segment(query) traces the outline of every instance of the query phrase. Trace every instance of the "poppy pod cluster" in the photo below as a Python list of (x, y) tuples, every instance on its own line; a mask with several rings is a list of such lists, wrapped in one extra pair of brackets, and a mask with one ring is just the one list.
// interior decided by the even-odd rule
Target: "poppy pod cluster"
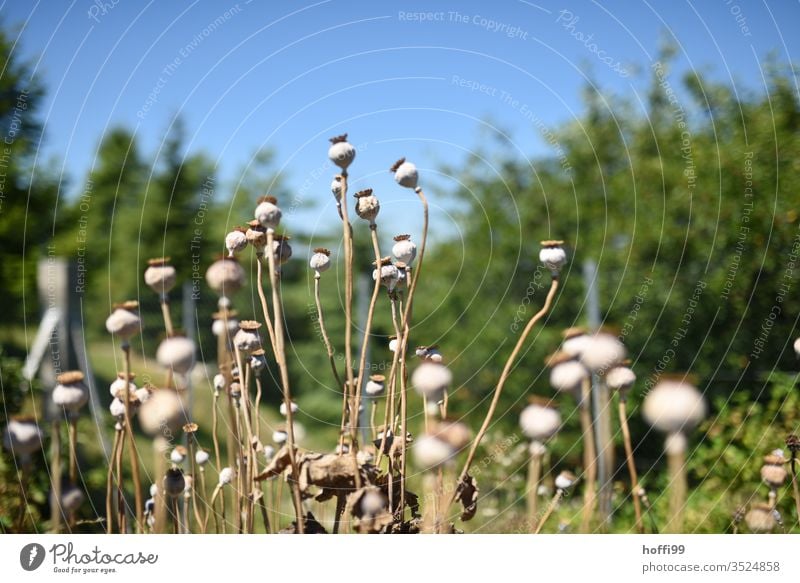
[(145, 283), (155, 292), (163, 296), (173, 289), (175, 285), (177, 277), (175, 268), (169, 264), (170, 257), (163, 257), (148, 260), (148, 267), (145, 271), (144, 276)]

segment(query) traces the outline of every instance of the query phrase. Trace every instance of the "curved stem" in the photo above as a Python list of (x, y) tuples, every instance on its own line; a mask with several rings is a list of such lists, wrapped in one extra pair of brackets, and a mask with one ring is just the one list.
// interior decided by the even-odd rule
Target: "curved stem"
[[(284, 401), (286, 409), (287, 429), (287, 442), (292, 470), (292, 482), (293, 500), (297, 524), (297, 534), (304, 534), (304, 521), (301, 496), (299, 486), (299, 470), (296, 459), (294, 429), (293, 424), (292, 400), (284, 345), (283, 330), (283, 315), (280, 294), (279, 281), (275, 264), (275, 253), (271, 252), (273, 248), (274, 234), (272, 229), (267, 229), (267, 244), (270, 280), (272, 289), (273, 311), (275, 320), (274, 324), (276, 344), (276, 358), (281, 377)], [(352, 369), (349, 375), (352, 376)]]
[(639, 484), (637, 472), (635, 464), (631, 438), (627, 417), (626, 404), (626, 398), (621, 392), (619, 395), (618, 412), (626, 456), (626, 461), (631, 483), (631, 492), (635, 515), (635, 527), (640, 534), (644, 534), (644, 526), (642, 518), (641, 503), (639, 496)]
[(320, 292), (320, 281), (321, 277), (319, 273), (315, 273), (314, 291), (318, 322), (320, 327), (320, 331), (326, 350), (336, 385), (340, 388), (344, 386), (341, 378), (338, 372), (335, 361), (335, 353), (327, 332), (324, 321), (324, 317)]
[(262, 264), (263, 258), (263, 253), (257, 253), (256, 261), (257, 267), (257, 288), (264, 318), (274, 355), (277, 349), (275, 332), (272, 320), (270, 314), (266, 297), (263, 287), (263, 268)]
[(534, 326), (549, 310), (559, 285), (558, 277), (554, 277), (542, 308), (530, 319), (520, 336), (501, 373), (487, 414), (479, 431), (472, 443), (463, 468), (458, 479), (458, 483), (449, 496), (449, 500), (443, 511), (447, 511), (454, 500), (459, 488), (459, 484), (466, 478), (478, 448), (490, 425), (504, 387), (512, 371), (516, 359)]

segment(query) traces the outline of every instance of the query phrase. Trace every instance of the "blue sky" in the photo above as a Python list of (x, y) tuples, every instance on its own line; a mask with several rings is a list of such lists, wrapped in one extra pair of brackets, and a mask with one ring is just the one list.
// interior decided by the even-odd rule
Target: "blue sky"
[(203, 150), (218, 166), (219, 177), (231, 182), (259, 147), (272, 146), (287, 184), (310, 200), (329, 195), (330, 170), (323, 168), (328, 137), (346, 131), (360, 148), (353, 175), (377, 188), (393, 188), (386, 168), (403, 154), (431, 173), (443, 162), (459, 161), (486, 137), (487, 120), (509, 130), (520, 155), (540, 155), (550, 150), (541, 130), (575, 117), (581, 111), (580, 90), (586, 81), (585, 70), (605, 89), (633, 98), (646, 87), (645, 75), (664, 35), (680, 45), (679, 67), (711, 71), (714, 77), (757, 91), (761, 85), (760, 60), (772, 50), (785, 62), (799, 54), (795, 29), (800, 17), (799, 2), (746, 2), (742, 0), (703, 2), (592, 2), (565, 0), (558, 2), (347, 2), (343, 0), (284, 2), (81, 0), (69, 3), (3, 2), (0, 11), (4, 27), (14, 26), (19, 36), (16, 50), (33, 62), (48, 92), (42, 115), (47, 136), (39, 160), (54, 160), (75, 193), (90, 167), (101, 135), (115, 124), (134, 128), (146, 152), (156, 153), (176, 112), (187, 122), (191, 150)]

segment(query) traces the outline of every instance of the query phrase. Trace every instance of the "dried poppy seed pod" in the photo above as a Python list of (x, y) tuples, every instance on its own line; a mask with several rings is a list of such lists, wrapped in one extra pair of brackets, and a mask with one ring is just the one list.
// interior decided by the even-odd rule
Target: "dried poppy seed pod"
[(407, 162), (405, 158), (400, 158), (389, 170), (394, 173), (394, 180), (400, 185), (407, 188), (416, 189), (418, 184), (418, 171), (415, 165), (411, 162)]
[(249, 353), (261, 348), (261, 343), (258, 331), (262, 323), (250, 320), (244, 320), (239, 323), (239, 330), (233, 338), (234, 345), (241, 351), (245, 353)]
[(229, 253), (229, 257), (233, 257), (235, 253), (237, 253), (243, 250), (247, 247), (248, 242), (245, 229), (237, 227), (226, 235), (225, 240), (225, 245)]
[(218, 483), (220, 487), (231, 483), (234, 477), (234, 470), (230, 467), (225, 467), (220, 470)]
[(252, 352), (248, 363), (250, 367), (255, 373), (259, 373), (266, 369), (267, 364), (265, 351), (261, 348)]
[(565, 264), (567, 259), (565, 250), (562, 247), (564, 241), (550, 240), (540, 242), (542, 247), (539, 253), (539, 260), (550, 270), (553, 277), (557, 277)]
[(149, 400), (141, 405), (138, 416), (140, 426), (145, 433), (154, 437), (168, 432), (175, 433), (187, 421), (183, 399), (175, 390), (164, 388), (154, 392)]
[(85, 497), (82, 491), (78, 487), (72, 486), (67, 486), (61, 494), (61, 506), (63, 511), (68, 514), (76, 512), (84, 501)]
[(169, 264), (170, 257), (163, 257), (148, 260), (148, 267), (144, 273), (144, 279), (146, 284), (155, 292), (165, 297), (171, 289), (175, 286), (176, 280), (176, 271), (174, 267)]
[(238, 401), (242, 395), (242, 388), (241, 384), (237, 381), (233, 381), (228, 388), (228, 395), (236, 401), (238, 407)]
[(396, 260), (410, 266), (415, 259), (417, 251), (417, 247), (411, 240), (410, 235), (406, 234), (394, 236), (395, 243), (392, 248), (392, 253)]
[(328, 157), (333, 163), (345, 171), (349, 167), (355, 158), (356, 154), (356, 150), (354, 146), (347, 141), (347, 134), (333, 137), (329, 140), (332, 144), (328, 151)]
[(182, 464), (187, 456), (187, 450), (183, 445), (178, 445), (171, 451), (170, 456), (170, 460), (175, 464)]
[(745, 516), (745, 522), (749, 530), (754, 533), (766, 533), (771, 532), (776, 528), (777, 524), (775, 513), (771, 505), (763, 503), (755, 503)]
[(616, 366), (607, 372), (605, 376), (605, 380), (608, 387), (613, 390), (618, 390), (622, 394), (628, 391), (634, 383), (636, 379), (636, 375), (631, 369), (626, 366)]
[(578, 391), (585, 380), (589, 377), (589, 373), (581, 363), (573, 360), (568, 360), (555, 364), (551, 370), (550, 375), (550, 383), (553, 388), (560, 392), (571, 392)]
[[(110, 384), (109, 390), (112, 397), (121, 397), (126, 385), (124, 372), (119, 372), (116, 379)], [(136, 394), (137, 386), (132, 382), (136, 375), (131, 372), (129, 379), (128, 386), (129, 394)]]
[(272, 438), (277, 445), (281, 445), (287, 441), (288, 435), (287, 431), (283, 428), (277, 428), (273, 431)]
[(365, 390), (366, 394), (372, 397), (377, 397), (383, 394), (385, 390), (385, 380), (386, 380), (384, 375), (371, 375), (368, 381), (365, 386)]
[(338, 207), (340, 204), (342, 193), (342, 177), (337, 175), (333, 179), (331, 185), (331, 191), (337, 203)]
[(411, 380), (413, 386), (418, 393), (430, 401), (438, 401), (442, 399), (447, 389), (452, 382), (452, 373), (444, 364), (425, 361), (416, 368), (412, 375)]
[(399, 339), (395, 336), (393, 335), (389, 337), (389, 343), (388, 347), (391, 352), (395, 352), (397, 350), (399, 343)]
[(561, 425), (561, 416), (557, 408), (548, 402), (543, 400), (537, 400), (526, 407), (522, 412), (520, 416), (520, 426), (525, 436), (534, 441), (539, 442), (545, 442), (557, 433)]
[(42, 448), (42, 433), (34, 418), (21, 416), (17, 416), (10, 419), (3, 433), (3, 444), (4, 448), (12, 453), (15, 458), (18, 457), (25, 459)]
[(213, 321), (212, 324), (212, 333), (217, 337), (227, 333), (229, 336), (233, 336), (239, 329), (239, 325), (238, 314), (236, 310), (223, 309), (212, 314)]
[(138, 301), (127, 301), (120, 304), (116, 304), (111, 314), (107, 319), (105, 323), (107, 331), (112, 334), (121, 338), (123, 343), (128, 341), (131, 337), (140, 332), (141, 328), (141, 320), (137, 312), (138, 308)]
[(567, 490), (575, 485), (578, 478), (571, 471), (564, 470), (558, 474), (555, 480), (555, 485), (557, 489), (562, 490)]
[(248, 222), (248, 227), (244, 233), (248, 243), (254, 247), (259, 254), (267, 242), (266, 230), (261, 225), (257, 219)]
[(413, 443), (412, 450), (416, 464), (423, 470), (430, 470), (443, 465), (452, 459), (457, 452), (452, 446), (440, 438), (430, 435), (423, 435)]
[(238, 262), (235, 257), (223, 257), (210, 265), (205, 274), (206, 280), (210, 288), (222, 297), (229, 297), (233, 295), (243, 287), (245, 280), (245, 271)]
[(277, 228), (280, 223), (282, 216), (282, 212), (277, 205), (277, 198), (270, 196), (265, 196), (258, 199), (258, 203), (254, 213), (254, 217), (264, 229), (268, 230)]
[(195, 343), (191, 339), (180, 336), (173, 336), (162, 341), (157, 349), (156, 358), (160, 365), (180, 375), (185, 375), (191, 370), (195, 363)]
[(221, 391), (225, 389), (227, 385), (226, 377), (220, 373), (219, 373), (214, 376), (213, 381), (214, 391)]
[(772, 453), (764, 457), (764, 464), (760, 471), (761, 479), (771, 488), (776, 489), (783, 486), (788, 476), (788, 472), (784, 466), (788, 461), (785, 457), (782, 450), (777, 450)]
[(565, 330), (563, 333), (564, 340), (561, 347), (561, 351), (573, 357), (579, 357), (585, 348), (589, 341), (589, 337), (584, 328), (578, 327), (572, 327)]
[(797, 356), (800, 357), (800, 337), (799, 337), (793, 342), (793, 347)]
[[(282, 402), (279, 407), (279, 412), (281, 416), (286, 417), (287, 413), (287, 410), (285, 402)], [(297, 404), (293, 400), (291, 403), (291, 411), (293, 414), (298, 412), (299, 408)]]
[[(124, 401), (121, 394), (120, 397), (115, 397), (109, 406), (109, 412), (114, 418), (121, 422), (124, 420), (125, 408)], [(129, 414), (132, 416), (136, 414), (140, 406), (140, 402), (138, 398), (135, 394), (131, 394), (129, 401)]]
[(674, 380), (661, 380), (647, 395), (643, 404), (643, 414), (646, 421), (655, 428), (666, 433), (682, 433), (690, 430), (697, 426), (706, 415), (706, 406), (702, 396), (696, 388), (687, 382)]
[(330, 268), (330, 251), (325, 248), (315, 248), (313, 254), (310, 259), (309, 264), (311, 269), (314, 270), (317, 276), (326, 271)]
[(288, 235), (275, 235), (273, 239), (273, 251), (276, 263), (282, 265), (288, 262), (292, 255), (293, 251), (289, 242), (290, 238)]
[(380, 276), (381, 283), (390, 291), (394, 290), (399, 280), (399, 272), (396, 266), (391, 263), (391, 257), (383, 257), (380, 262), (380, 266), (376, 265), (375, 261), (371, 262), (377, 268), (373, 270), (373, 282)]
[(57, 384), (52, 391), (52, 399), (54, 404), (70, 412), (77, 412), (88, 402), (89, 394), (87, 389), (83, 382), (84, 376), (82, 372), (78, 371), (69, 371), (61, 374), (56, 377)]
[(183, 492), (186, 484), (183, 473), (180, 469), (174, 468), (167, 469), (164, 479), (164, 491), (167, 496), (173, 498), (180, 496)]
[(200, 449), (195, 453), (195, 461), (199, 466), (203, 466), (210, 460), (210, 455), (208, 451)]
[(380, 203), (377, 197), (373, 193), (373, 189), (366, 189), (355, 193), (354, 197), (356, 198), (355, 213), (364, 220), (368, 221), (373, 224), (380, 211)]
[(597, 373), (602, 373), (619, 364), (626, 358), (626, 351), (624, 345), (614, 336), (608, 333), (600, 332), (590, 336), (579, 357), (580, 361), (592, 372)]

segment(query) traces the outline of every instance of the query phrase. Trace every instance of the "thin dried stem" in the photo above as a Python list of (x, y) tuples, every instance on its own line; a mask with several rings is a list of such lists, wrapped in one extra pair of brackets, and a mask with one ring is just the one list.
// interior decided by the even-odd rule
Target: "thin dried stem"
[[(283, 316), (280, 294), (280, 283), (276, 268), (275, 254), (273, 250), (274, 233), (272, 229), (267, 229), (267, 253), (269, 265), (269, 272), (272, 291), (275, 336), (276, 344), (276, 358), (280, 373), (287, 421), (287, 441), (292, 471), (292, 482), (293, 500), (297, 524), (297, 533), (304, 534), (304, 520), (299, 482), (299, 470), (296, 459), (295, 442), (293, 422), (292, 399), (284, 345)], [(352, 378), (352, 369), (349, 374)]]
[(320, 331), (326, 350), (334, 379), (337, 387), (343, 388), (344, 386), (335, 363), (335, 352), (329, 337), (327, 331), (324, 321), (324, 315), (321, 301), (320, 288), (321, 273), (315, 273), (314, 290), (317, 315)]
[(538, 504), (538, 492), (541, 476), (543, 453), (538, 452), (531, 455), (529, 464), (528, 481), (528, 492), (527, 500), (528, 504), (529, 530), (533, 532), (536, 528), (537, 524)]
[(170, 312), (169, 309), (168, 297), (167, 294), (161, 294), (160, 298), (160, 302), (163, 320), (164, 320), (166, 334), (168, 338), (174, 336), (174, 330)]
[(664, 527), (665, 532), (676, 533), (681, 533), (683, 530), (684, 510), (688, 488), (685, 466), (685, 450), (678, 448), (672, 448), (667, 454), (667, 459), (669, 482), (669, 506), (667, 523)]
[[(348, 173), (344, 168), (341, 173), (341, 210), (343, 234), (343, 242), (345, 258), (345, 372), (346, 382), (344, 386), (346, 392), (355, 391), (352, 363), (353, 359), (352, 350), (352, 333), (353, 319), (352, 315), (353, 293), (353, 265), (354, 259), (353, 254), (352, 227), (348, 215), (347, 203)], [(357, 447), (357, 441), (351, 442), (351, 448)], [(353, 414), (351, 405), (351, 418)], [(349, 422), (353, 425), (353, 419)]]
[(582, 383), (579, 407), (579, 415), (581, 424), (583, 445), (583, 460), (585, 476), (585, 482), (581, 528), (581, 533), (588, 533), (593, 515), (597, 497), (596, 491), (597, 475), (597, 451), (591, 409), (591, 377), (587, 376)]
[[(110, 457), (108, 461), (108, 468), (106, 480), (106, 530), (107, 534), (112, 534), (113, 530), (113, 493), (115, 458), (116, 460), (120, 438), (121, 428), (115, 431)], [(117, 481), (120, 479), (117, 476)]]
[(626, 462), (630, 478), (631, 486), (631, 493), (635, 514), (635, 527), (640, 534), (644, 534), (644, 525), (642, 517), (641, 503), (639, 495), (640, 488), (635, 463), (630, 431), (628, 423), (626, 406), (627, 400), (623, 393), (619, 393), (618, 412), (626, 456)]
[(57, 420), (52, 423), (50, 460), (51, 482), (51, 531), (56, 534), (60, 533), (63, 513), (61, 503), (61, 437), (60, 422)]
[(123, 383), (124, 415), (124, 428), (127, 434), (129, 445), (129, 462), (130, 460), (134, 492), (136, 519), (136, 529), (137, 533), (143, 532), (143, 500), (139, 468), (139, 459), (131, 422), (130, 405), (130, 379), (131, 375), (130, 352), (130, 346), (127, 342), (123, 342), (122, 348), (124, 359), (124, 366), (125, 382)]
[(558, 277), (553, 277), (551, 285), (542, 308), (532, 316), (520, 336), (501, 373), (487, 414), (470, 448), (463, 468), (459, 476), (457, 486), (450, 495), (448, 503), (444, 509), (445, 513), (452, 504), (459, 488), (458, 484), (462, 483), (468, 473), (478, 448), (490, 425), (506, 382), (510, 375), (517, 357), (530, 333), (537, 322), (548, 313), (559, 285)]
[(556, 492), (551, 500), (541, 520), (535, 530), (534, 534), (539, 534), (547, 521), (552, 514), (555, 509), (563, 496), (564, 490), (558, 488)]

